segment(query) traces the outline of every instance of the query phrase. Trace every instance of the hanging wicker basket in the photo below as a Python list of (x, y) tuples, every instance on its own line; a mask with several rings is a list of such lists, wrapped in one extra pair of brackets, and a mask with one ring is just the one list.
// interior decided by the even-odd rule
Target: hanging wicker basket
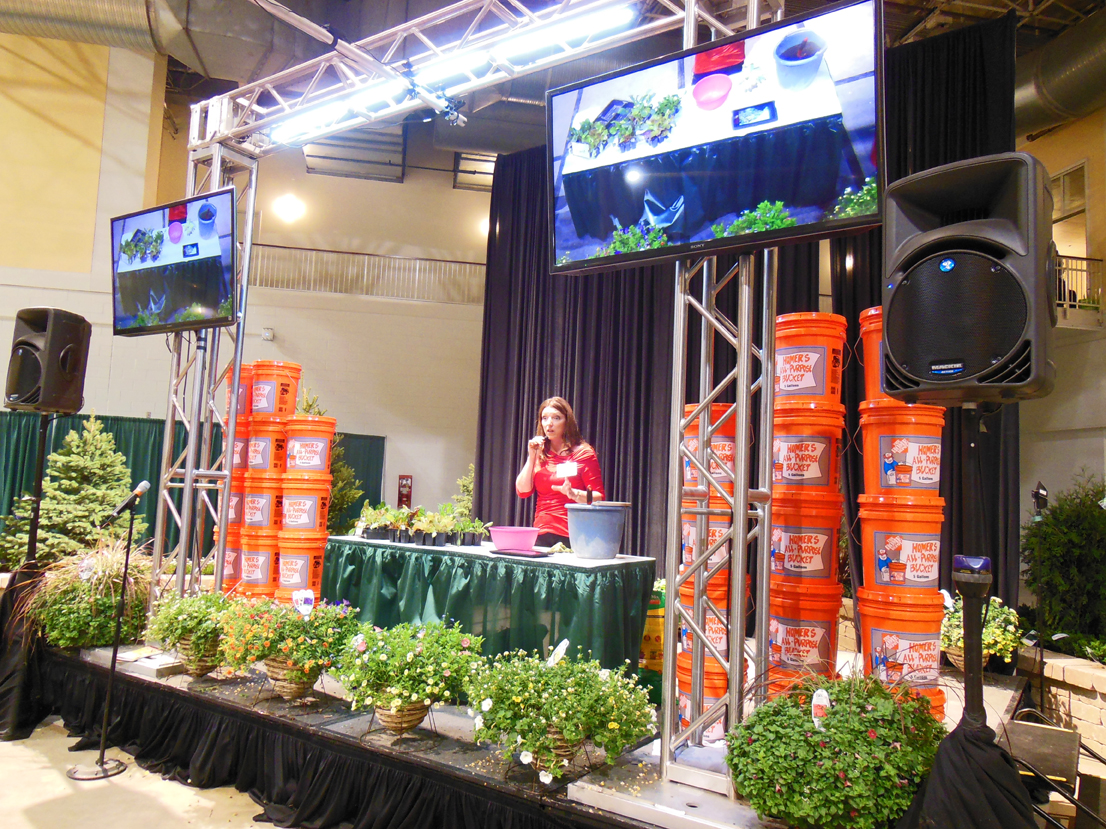
[[(552, 741), (552, 750), (556, 758), (553, 765), (562, 765), (562, 761), (567, 760), (571, 764), (581, 748), (583, 742), (569, 743), (559, 729), (549, 726), (547, 732)], [(543, 770), (544, 764), (536, 759), (535, 766), (539, 771)]]
[(376, 715), (385, 729), (397, 735), (401, 735), (417, 727), (426, 717), (431, 707), (424, 702), (414, 702), (397, 709), (393, 712), (390, 708), (376, 708)]
[(320, 670), (314, 670), (309, 673), (306, 681), (298, 679), (294, 680), (288, 679), (289, 674), (302, 677), (302, 671), (291, 668), (285, 658), (273, 657), (267, 657), (264, 661), (265, 668), (271, 682), (277, 694), (287, 701), (292, 701), (300, 699), (312, 689), (320, 674)]
[(218, 650), (218, 639), (212, 640), (206, 649), (194, 653), (191, 643), (191, 637), (181, 637), (176, 648), (178, 657), (184, 666), (187, 674), (193, 678), (201, 678), (219, 666), (220, 662)]
[[(964, 672), (965, 660), (964, 651), (960, 648), (951, 647), (944, 649), (944, 652), (951, 663), (960, 671)], [(985, 669), (991, 654), (985, 651), (982, 655), (982, 668)]]

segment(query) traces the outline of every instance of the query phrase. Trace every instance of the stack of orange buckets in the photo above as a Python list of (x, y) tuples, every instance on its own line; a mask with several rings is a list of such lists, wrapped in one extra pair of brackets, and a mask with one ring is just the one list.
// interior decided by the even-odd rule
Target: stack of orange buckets
[[(716, 489), (700, 480), (699, 469), (685, 460), (683, 485), (687, 488), (709, 487), (708, 508), (722, 514), (708, 516), (706, 521), (707, 535), (705, 541), (698, 538), (696, 515), (685, 511), (681, 518), (681, 534), (682, 566), (690, 565), (697, 552), (718, 541), (731, 525), (728, 503), (716, 494)], [(708, 568), (723, 560), (728, 564), (707, 583), (706, 594), (717, 607), (722, 618), (704, 610), (703, 629), (706, 637), (724, 658), (728, 658), (728, 639), (730, 574), (729, 563), (730, 551), (728, 542), (721, 545), (709, 558)], [(716, 453), (728, 470), (728, 474), (712, 459), (707, 466), (712, 478), (728, 493), (732, 494), (735, 445), (735, 420), (732, 415), (718, 425), (710, 439), (711, 449)], [(681, 630), (676, 670), (681, 722), (685, 728), (689, 722), (693, 663), (693, 641), (686, 627)], [(708, 708), (728, 692), (728, 674), (708, 651), (704, 650), (703, 711)], [(691, 614), (694, 602), (695, 580), (692, 576), (680, 587), (679, 600), (684, 610)], [(684, 444), (692, 454), (697, 454), (700, 439), (698, 418), (685, 433)], [(727, 724), (720, 720), (704, 729), (703, 739), (707, 741), (722, 740)], [(729, 409), (730, 405), (717, 403), (710, 406), (711, 423), (717, 423)], [(692, 500), (683, 500), (685, 510), (695, 509), (699, 502)], [(693, 403), (685, 408), (686, 416), (697, 407)]]
[[(229, 593), (237, 589), (241, 579), (241, 538), (245, 497), (245, 478), (248, 467), (248, 447), (250, 432), (252, 381), (252, 366), (244, 363), (241, 368), (240, 382), (237, 388), (237, 402), (234, 445), (231, 449), (231, 473), (229, 485), (229, 505), (222, 588), (224, 592)], [(234, 390), (232, 382), (228, 381), (227, 398), (227, 410), (229, 415), (232, 394)], [(220, 531), (217, 527), (214, 532), (214, 540), (217, 545)]]
[(840, 492), (840, 458), (845, 409), (840, 401), (846, 322), (840, 315), (821, 313), (795, 313), (777, 317), (773, 428), (773, 469), (769, 627), (769, 695), (784, 692), (801, 675), (811, 672), (831, 677), (836, 675), (837, 629), (843, 591), (837, 575), (837, 540), (842, 521), (843, 498)]
[(945, 695), (938, 685), (943, 597), (938, 591), (941, 533), (944, 503), (939, 494), (944, 408), (905, 404), (890, 398), (882, 392), (882, 308), (873, 307), (860, 314), (865, 374), (865, 401), (859, 405), (863, 444), (864, 495), (859, 496), (864, 587), (858, 589), (861, 643), (865, 674), (877, 674), (886, 685), (909, 685), (914, 692), (929, 697), (935, 719), (944, 719)]
[(311, 589), (318, 598), (321, 586), (324, 552), (328, 536), (327, 525), (331, 492), (331, 456), (337, 419), (324, 416), (296, 415), (288, 419), (285, 428), (287, 440), (287, 461), (283, 479), (283, 527), (278, 535), (279, 557), (279, 582), (275, 595), (278, 600), (291, 602), (293, 591)]

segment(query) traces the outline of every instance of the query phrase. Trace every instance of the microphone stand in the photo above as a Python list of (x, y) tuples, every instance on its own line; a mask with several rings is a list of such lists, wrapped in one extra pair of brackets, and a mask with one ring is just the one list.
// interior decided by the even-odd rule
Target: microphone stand
[[(127, 767), (126, 763), (117, 759), (105, 759), (114, 685), (121, 634), (122, 621), (125, 609), (126, 596), (135, 512), (139, 498), (134, 498), (127, 508), (129, 519), (121, 590), (115, 613), (116, 622), (101, 730), (99, 755), (94, 766), (78, 765), (67, 770), (66, 774), (69, 779), (83, 781), (102, 780), (122, 773)], [(115, 519), (109, 518), (104, 526)]]

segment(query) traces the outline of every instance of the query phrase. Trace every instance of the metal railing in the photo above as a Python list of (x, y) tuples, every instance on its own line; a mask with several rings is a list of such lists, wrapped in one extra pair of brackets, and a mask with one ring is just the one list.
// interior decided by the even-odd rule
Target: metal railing
[(251, 284), (256, 287), (369, 296), (408, 300), (477, 305), (484, 303), (485, 264), (274, 246), (254, 244), (254, 258), (250, 276)]
[(1064, 310), (1086, 310), (1101, 313), (1103, 296), (1104, 280), (1103, 260), (1068, 256), (1058, 256), (1056, 271), (1057, 287), (1056, 294), (1058, 308)]

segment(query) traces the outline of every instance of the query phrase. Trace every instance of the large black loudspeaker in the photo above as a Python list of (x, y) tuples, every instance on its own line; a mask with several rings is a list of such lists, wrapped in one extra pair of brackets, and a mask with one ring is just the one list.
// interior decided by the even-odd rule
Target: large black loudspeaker
[(1055, 250), (1051, 235), (1052, 199), (1045, 167), (1027, 153), (1005, 153), (945, 165), (897, 181), (887, 188), (884, 233), (885, 263), (883, 290), (883, 386), (887, 394), (902, 401), (952, 406), (967, 402), (1001, 402), (1045, 396), (1053, 389), (1055, 370), (1050, 360), (1052, 329), (1056, 323)]
[(16, 313), (14, 337), (5, 390), (5, 406), (18, 410), (72, 414), (77, 412), (83, 407), (83, 391), (91, 331), (91, 325), (80, 315), (53, 308), (27, 308)]

